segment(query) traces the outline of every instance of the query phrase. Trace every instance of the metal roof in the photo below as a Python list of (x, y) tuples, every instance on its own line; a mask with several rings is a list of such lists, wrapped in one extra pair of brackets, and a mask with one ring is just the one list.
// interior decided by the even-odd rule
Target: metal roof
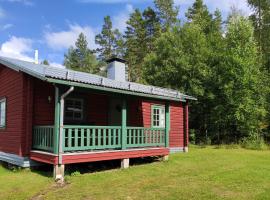
[(154, 86), (146, 85), (130, 82), (122, 82), (110, 79), (96, 75), (67, 69), (49, 66), (48, 65), (36, 64), (29, 62), (11, 58), (4, 57), (0, 57), (0, 63), (12, 69), (17, 71), (21, 71), (37, 78), (41, 79), (45, 81), (51, 80), (53, 79), (79, 83), (92, 85), (99, 86), (127, 91), (132, 91), (135, 95), (141, 93), (159, 96), (180, 101), (185, 101), (186, 99), (195, 100), (197, 99), (193, 97), (183, 94), (176, 90), (168, 89)]

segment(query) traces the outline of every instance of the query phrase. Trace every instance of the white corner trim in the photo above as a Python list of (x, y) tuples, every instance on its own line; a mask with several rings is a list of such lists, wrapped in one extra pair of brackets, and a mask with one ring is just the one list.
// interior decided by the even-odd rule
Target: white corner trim
[(39, 164), (31, 160), (27, 157), (22, 157), (18, 155), (14, 154), (7, 153), (3, 152), (0, 152), (0, 161), (2, 161), (19, 166), (25, 168), (32, 166), (35, 166)]

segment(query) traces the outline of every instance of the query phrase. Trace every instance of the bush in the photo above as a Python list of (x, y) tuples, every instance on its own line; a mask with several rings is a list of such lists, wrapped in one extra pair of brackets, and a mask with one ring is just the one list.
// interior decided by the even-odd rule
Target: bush
[(251, 136), (247, 137), (242, 140), (241, 145), (243, 148), (255, 150), (264, 150), (269, 149), (269, 146), (265, 143), (264, 139), (255, 135), (256, 136)]
[(190, 144), (195, 144), (196, 142), (196, 134), (194, 129), (190, 129), (189, 132), (189, 140)]
[(74, 171), (76, 172), (72, 172), (71, 175), (72, 176), (78, 176), (82, 174), (78, 171)]
[(215, 149), (239, 149), (240, 147), (240, 145), (232, 143), (233, 144), (223, 144), (217, 145), (216, 144)]

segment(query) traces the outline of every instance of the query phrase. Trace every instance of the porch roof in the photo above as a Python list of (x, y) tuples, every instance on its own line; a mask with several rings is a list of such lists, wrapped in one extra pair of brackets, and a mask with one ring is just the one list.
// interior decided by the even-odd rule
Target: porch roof
[(16, 71), (21, 71), (39, 79), (49, 82), (54, 83), (66, 85), (70, 85), (79, 87), (90, 88), (105, 91), (119, 93), (155, 98), (160, 99), (179, 101), (196, 100), (196, 98), (182, 93), (176, 90), (169, 89), (153, 86), (140, 84), (132, 82), (122, 82), (114, 80), (109, 79), (104, 77), (92, 74), (61, 68), (44, 65), (40, 64), (36, 64), (29, 62), (11, 58), (4, 57), (0, 57), (0, 63)]

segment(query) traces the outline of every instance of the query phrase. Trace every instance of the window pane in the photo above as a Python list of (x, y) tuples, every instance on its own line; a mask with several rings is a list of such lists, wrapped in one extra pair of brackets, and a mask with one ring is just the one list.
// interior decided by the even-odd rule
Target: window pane
[(81, 119), (82, 117), (81, 113), (77, 112), (74, 113), (74, 118), (77, 119)]
[(67, 111), (66, 110), (65, 116), (69, 118), (72, 118), (73, 116), (73, 112)]
[(3, 101), (1, 102), (0, 103), (0, 126), (4, 126), (5, 124), (5, 118), (6, 112), (5, 114), (6, 110), (6, 103), (7, 102)]
[(152, 123), (154, 124), (151, 124), (155, 127), (160, 127), (164, 128), (165, 126), (165, 110), (164, 106), (156, 106), (153, 108), (152, 117)]
[(75, 107), (79, 107), (80, 109), (82, 102), (80, 101), (75, 101), (74, 104)]
[(161, 108), (160, 121), (160, 127), (163, 127), (161, 128), (165, 127), (165, 109), (163, 108)]
[(165, 127), (165, 120), (160, 120), (160, 127), (163, 127), (161, 128)]
[(66, 100), (65, 114), (65, 118), (67, 118), (69, 120), (82, 120), (83, 116), (83, 100), (79, 99), (73, 99), (71, 98)]
[(68, 107), (69, 106), (73, 105), (73, 102), (70, 100), (66, 100), (65, 103)]

